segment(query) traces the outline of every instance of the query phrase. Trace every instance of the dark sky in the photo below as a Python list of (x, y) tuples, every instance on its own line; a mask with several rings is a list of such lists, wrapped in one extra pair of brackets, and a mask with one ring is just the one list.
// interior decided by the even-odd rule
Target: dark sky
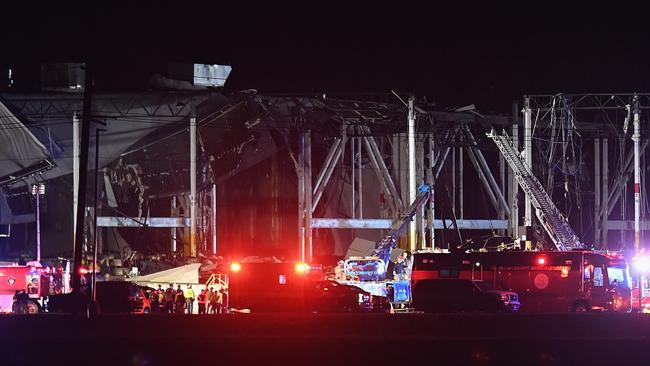
[(218, 4), (212, 7), (175, 2), (174, 5), (117, 6), (89, 9), (65, 9), (51, 5), (36, 12), (31, 8), (16, 9), (2, 28), (3, 69), (10, 65), (16, 70), (16, 79), (23, 87), (37, 82), (39, 61), (83, 60), (92, 54), (96, 63), (97, 88), (107, 90), (143, 89), (151, 73), (165, 71), (168, 62), (226, 63), (234, 66), (227, 87), (233, 89), (255, 88), (263, 92), (363, 92), (412, 91), (450, 107), (475, 103), (484, 111), (509, 113), (511, 102), (527, 93), (576, 92), (621, 92), (650, 90), (650, 54), (648, 47), (649, 31), (644, 28), (645, 18), (640, 10), (593, 6), (573, 9), (561, 4), (531, 2), (531, 9), (513, 5), (495, 7), (460, 4), (452, 8), (415, 6), (406, 4), (370, 5), (351, 8), (349, 4), (301, 3), (280, 8), (252, 4), (236, 9)]

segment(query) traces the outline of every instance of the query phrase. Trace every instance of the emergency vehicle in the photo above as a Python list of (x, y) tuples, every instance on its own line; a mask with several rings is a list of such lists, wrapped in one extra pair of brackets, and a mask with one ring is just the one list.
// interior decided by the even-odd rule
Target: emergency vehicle
[(246, 311), (294, 311), (300, 308), (304, 301), (304, 293), (310, 282), (323, 279), (321, 266), (311, 266), (302, 262), (281, 262), (277, 261), (255, 262), (244, 261), (234, 261), (230, 263), (228, 278), (228, 304), (230, 308)]
[(445, 253), (421, 252), (415, 253), (411, 278), (412, 286), (423, 279), (471, 279), (482, 280), (492, 287), (515, 292), (519, 294), (522, 312), (579, 312), (603, 310), (625, 312), (631, 311), (631, 295), (632, 283), (627, 263), (621, 256), (604, 254), (587, 251), (503, 251), (499, 252), (467, 252)]
[(25, 291), (29, 298), (27, 305), (27, 312), (31, 314), (43, 311), (44, 305), (43, 301), (47, 296), (64, 292), (65, 285), (67, 277), (65, 271), (57, 270), (56, 268), (42, 267), (35, 265), (20, 266), (16, 265), (12, 266), (0, 266), (0, 312), (5, 313), (14, 312), (15, 308), (15, 298), (16, 292)]
[(650, 313), (650, 255), (644, 251), (643, 251), (632, 258), (632, 270), (631, 270), (633, 279), (632, 300), (632, 308), (636, 311), (646, 313)]

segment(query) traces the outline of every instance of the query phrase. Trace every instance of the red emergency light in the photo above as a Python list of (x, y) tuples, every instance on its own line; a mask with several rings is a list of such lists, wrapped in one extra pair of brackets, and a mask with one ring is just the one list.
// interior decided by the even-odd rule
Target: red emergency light
[(241, 269), (241, 265), (237, 262), (232, 262), (230, 266), (230, 270), (233, 272), (239, 272)]
[(545, 263), (545, 258), (541, 257), (537, 259), (537, 263), (540, 265), (544, 265)]
[(300, 262), (296, 264), (295, 268), (296, 272), (301, 273), (307, 273), (305, 272), (309, 271), (309, 265), (305, 263)]

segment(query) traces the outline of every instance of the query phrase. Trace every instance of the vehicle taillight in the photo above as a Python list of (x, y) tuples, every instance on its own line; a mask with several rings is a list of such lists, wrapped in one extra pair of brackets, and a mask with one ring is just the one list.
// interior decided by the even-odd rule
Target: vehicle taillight
[(296, 272), (300, 273), (304, 273), (308, 271), (310, 266), (305, 263), (300, 262), (296, 264), (295, 268)]
[(240, 263), (234, 262), (232, 264), (231, 262), (230, 268), (232, 272), (239, 272), (241, 269)]
[(541, 257), (537, 259), (537, 263), (540, 265), (544, 265), (545, 263), (545, 258)]

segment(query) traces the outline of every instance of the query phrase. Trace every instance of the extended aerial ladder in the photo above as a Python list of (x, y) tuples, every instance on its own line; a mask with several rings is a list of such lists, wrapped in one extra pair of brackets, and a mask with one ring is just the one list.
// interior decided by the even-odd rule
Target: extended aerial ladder
[(432, 189), (429, 185), (423, 184), (418, 189), (418, 193), (415, 199), (407, 209), (392, 224), (388, 232), (376, 243), (371, 256), (365, 257), (354, 257), (344, 260), (344, 274), (355, 279), (351, 280), (338, 280), (342, 283), (356, 286), (374, 295), (388, 297), (393, 306), (404, 308), (410, 300), (410, 281), (406, 279), (394, 280), (386, 275), (391, 253), (396, 246), (397, 240), (406, 230), (416, 214), (430, 198)]
[(530, 200), (535, 209), (537, 217), (549, 236), (558, 251), (564, 251), (576, 249), (585, 249), (584, 244), (579, 239), (564, 216), (557, 208), (550, 197), (541, 184), (532, 172), (531, 168), (523, 161), (521, 156), (505, 131), (500, 136), (493, 129), (486, 135), (493, 140), (512, 169), (520, 186)]
[(385, 279), (387, 267), (390, 259), (391, 251), (396, 247), (396, 243), (398, 239), (406, 230), (415, 215), (429, 199), (431, 192), (431, 186), (424, 184), (418, 188), (418, 193), (415, 199), (407, 209), (392, 224), (388, 232), (380, 240), (375, 243), (375, 247), (371, 256), (363, 258), (349, 258), (345, 264), (345, 271), (347, 275), (357, 277), (362, 280), (368, 280), (373, 281)]
[(431, 186), (424, 184), (418, 188), (418, 193), (415, 200), (411, 204), (400, 216), (399, 219), (393, 222), (389, 231), (384, 237), (375, 244), (374, 255), (383, 260), (387, 264), (390, 258), (391, 251), (396, 247), (396, 241), (404, 232), (407, 228), (417, 212), (429, 199), (431, 192)]

